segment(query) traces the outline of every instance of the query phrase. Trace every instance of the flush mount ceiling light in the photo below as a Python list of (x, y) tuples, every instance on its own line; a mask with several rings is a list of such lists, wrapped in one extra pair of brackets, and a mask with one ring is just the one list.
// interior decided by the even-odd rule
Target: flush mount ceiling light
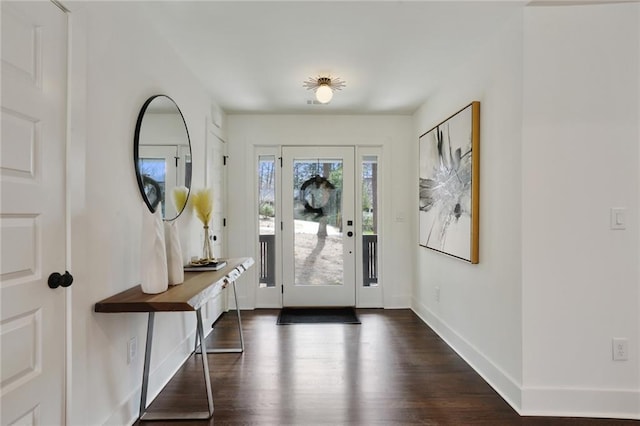
[(339, 78), (321, 77), (316, 78), (310, 78), (303, 83), (303, 86), (308, 90), (314, 90), (315, 92), (316, 98), (320, 103), (325, 104), (331, 101), (334, 90), (341, 90), (347, 84)]

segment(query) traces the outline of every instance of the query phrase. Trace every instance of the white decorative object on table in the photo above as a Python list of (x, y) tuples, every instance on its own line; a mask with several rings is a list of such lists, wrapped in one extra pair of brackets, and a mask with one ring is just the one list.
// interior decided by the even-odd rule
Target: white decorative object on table
[(166, 250), (168, 273), (168, 284), (173, 285), (182, 284), (184, 280), (184, 274), (182, 253), (177, 222), (176, 220), (172, 221), (165, 221), (164, 224)]
[(161, 204), (159, 203), (154, 214), (148, 214), (147, 209), (143, 209), (143, 214), (141, 254), (141, 288), (144, 293), (155, 294), (163, 292), (168, 289), (168, 281), (167, 258), (165, 243), (164, 229)]
[(190, 251), (192, 238), (192, 232), (193, 208), (192, 204), (193, 198), (189, 197), (190, 193), (190, 189), (185, 186), (174, 187), (172, 193), (172, 197), (176, 210), (177, 211), (181, 212), (175, 220), (178, 231), (179, 239), (182, 252), (181, 255), (181, 264), (186, 265), (190, 262), (191, 255)]

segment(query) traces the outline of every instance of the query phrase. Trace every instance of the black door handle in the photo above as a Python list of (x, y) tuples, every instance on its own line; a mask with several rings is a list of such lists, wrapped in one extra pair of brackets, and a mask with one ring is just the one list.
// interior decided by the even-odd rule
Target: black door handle
[(53, 289), (60, 287), (60, 286), (65, 287), (69, 287), (73, 282), (73, 276), (66, 270), (65, 273), (61, 274), (57, 272), (51, 274), (48, 279), (48, 286)]
[(347, 234), (348, 237), (352, 237), (354, 235), (352, 231), (348, 231)]

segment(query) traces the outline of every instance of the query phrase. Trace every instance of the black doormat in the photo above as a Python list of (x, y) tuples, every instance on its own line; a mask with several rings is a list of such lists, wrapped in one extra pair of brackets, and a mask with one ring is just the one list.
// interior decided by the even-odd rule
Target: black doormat
[(280, 312), (277, 322), (278, 325), (300, 324), (321, 323), (361, 324), (361, 323), (353, 307), (346, 307), (344, 308), (283, 308)]

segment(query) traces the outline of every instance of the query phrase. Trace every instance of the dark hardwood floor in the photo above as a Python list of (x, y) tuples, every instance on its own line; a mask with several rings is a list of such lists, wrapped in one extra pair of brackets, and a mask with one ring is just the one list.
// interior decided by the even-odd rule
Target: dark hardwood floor
[[(276, 325), (278, 310), (243, 311), (243, 326), (246, 348), (244, 354), (209, 354), (215, 409), (213, 419), (206, 421), (137, 422), (142, 424), (197, 425), (604, 425), (640, 424), (632, 421), (597, 419), (542, 418), (522, 418), (473, 370), (410, 310), (358, 310), (362, 325), (318, 324)], [(177, 410), (206, 410), (206, 399), (202, 377), (201, 355), (192, 355), (152, 404), (148, 411)], [(229, 312), (219, 320), (207, 342), (208, 347), (233, 346), (238, 341), (234, 312)]]

